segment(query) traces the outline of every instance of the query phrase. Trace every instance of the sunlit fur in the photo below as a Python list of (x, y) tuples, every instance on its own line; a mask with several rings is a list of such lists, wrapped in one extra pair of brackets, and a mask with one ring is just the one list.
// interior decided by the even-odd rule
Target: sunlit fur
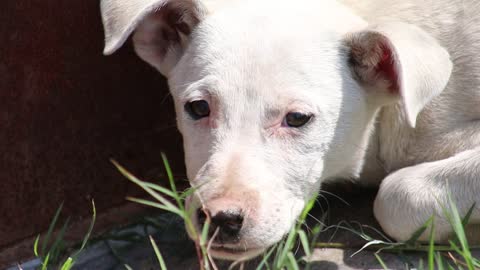
[[(443, 218), (439, 202), (445, 202), (447, 181), (453, 197), (463, 214), (475, 202), (480, 203), (479, 163), (480, 115), (480, 41), (480, 6), (473, 1), (439, 1), (345, 0), (341, 3), (333, 0), (242, 0), (234, 1), (102, 0), (102, 12), (106, 33), (106, 54), (113, 53), (136, 28), (134, 39), (137, 54), (166, 76), (176, 105), (178, 127), (183, 136), (188, 177), (192, 185), (200, 189), (189, 201), (189, 208), (203, 207), (213, 213), (231, 208), (240, 209), (245, 216), (239, 243), (225, 246), (246, 251), (244, 255), (213, 253), (218, 257), (234, 259), (249, 257), (280, 240), (292, 226), (307, 201), (318, 192), (321, 182), (335, 178), (359, 178), (368, 184), (378, 184), (383, 180), (375, 205), (375, 215), (386, 232), (395, 238), (405, 240), (433, 214), (438, 214), (436, 239), (443, 240), (450, 232)], [(376, 33), (387, 39), (393, 53), (399, 82), (399, 91), (387, 92), (387, 83), (370, 68), (352, 66), (352, 47), (369, 48), (368, 33)], [(167, 39), (161, 30), (175, 30), (176, 25), (169, 25), (164, 16), (167, 10), (184, 13), (182, 20), (192, 33), (179, 34), (178, 39)], [(199, 99), (209, 101), (211, 116), (194, 122), (184, 111), (184, 103)], [(301, 112), (314, 115), (306, 126), (296, 129), (281, 124), (288, 112)], [(480, 223), (480, 213), (476, 209), (472, 216), (472, 223)], [(364, 57), (360, 62), (367, 63), (374, 61)]]

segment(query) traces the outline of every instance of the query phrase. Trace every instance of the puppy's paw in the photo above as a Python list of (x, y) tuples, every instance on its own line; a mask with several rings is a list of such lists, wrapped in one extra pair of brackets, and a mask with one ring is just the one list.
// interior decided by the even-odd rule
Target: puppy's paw
[[(400, 170), (386, 177), (383, 181), (374, 203), (374, 213), (377, 220), (385, 232), (392, 237), (399, 241), (405, 241), (411, 238), (414, 233), (427, 222), (430, 217), (435, 216), (435, 230), (434, 239), (440, 242), (443, 241), (448, 237), (450, 230), (450, 225), (443, 217), (443, 211), (438, 199), (444, 198), (443, 193), (433, 182), (427, 170), (420, 165)], [(419, 238), (420, 241), (429, 241), (430, 230), (428, 228)]]

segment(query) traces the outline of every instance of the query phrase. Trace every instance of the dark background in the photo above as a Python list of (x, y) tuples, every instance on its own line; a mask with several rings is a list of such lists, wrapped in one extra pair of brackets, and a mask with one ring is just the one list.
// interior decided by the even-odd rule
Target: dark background
[(184, 175), (182, 144), (180, 135), (176, 132), (174, 111), (164, 78), (158, 73), (136, 57), (129, 42), (115, 56), (103, 57), (103, 29), (100, 16), (98, 0), (3, 0), (0, 9), (0, 237), (0, 252), (8, 246), (46, 230), (58, 206), (64, 201), (64, 215), (79, 219), (91, 215), (90, 198), (95, 200), (99, 213), (126, 203), (125, 195), (140, 194), (138, 189), (130, 184), (114, 168), (108, 159), (114, 158), (139, 176), (165, 181), (160, 154), (164, 150), (170, 159), (175, 174), (180, 178)]

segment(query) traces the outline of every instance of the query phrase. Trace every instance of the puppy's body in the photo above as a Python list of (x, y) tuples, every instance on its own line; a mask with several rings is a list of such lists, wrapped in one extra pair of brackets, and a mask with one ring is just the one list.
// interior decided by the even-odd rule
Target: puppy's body
[[(435, 208), (435, 213), (439, 214), (443, 211), (436, 201), (445, 202), (445, 193), (449, 190), (464, 212), (475, 202), (478, 206), (480, 198), (480, 148), (480, 58), (478, 54), (480, 50), (480, 4), (476, 1), (366, 1), (345, 0), (341, 1), (353, 9), (370, 23), (376, 23), (386, 20), (399, 20), (419, 26), (433, 36), (448, 50), (454, 67), (448, 84), (443, 92), (428, 103), (417, 117), (416, 127), (412, 128), (405, 117), (404, 107), (400, 104), (385, 106), (378, 112), (376, 124), (370, 140), (360, 181), (369, 184), (375, 184), (385, 179), (376, 202), (376, 216), (386, 231), (398, 238), (407, 239), (414, 228), (418, 228), (427, 216), (431, 214), (431, 208)], [(437, 229), (439, 238), (444, 239), (448, 236), (448, 224), (442, 223), (443, 228)], [(477, 223), (480, 218), (477, 210), (472, 220)], [(405, 219), (406, 216), (418, 216), (414, 219)], [(480, 237), (475, 237), (474, 241), (479, 241)]]
[[(404, 1), (382, 0), (303, 0), (295, 3), (285, 0), (230, 0), (102, 0), (102, 10), (106, 34), (106, 54), (115, 52), (135, 29), (134, 41), (137, 54), (167, 77), (175, 103), (179, 129), (183, 133), (188, 177), (193, 186), (202, 187), (188, 201), (189, 207), (202, 208), (211, 215), (222, 236), (213, 248), (214, 256), (230, 259), (246, 258), (257, 254), (280, 239), (291, 228), (304, 205), (326, 180), (353, 176), (368, 184), (381, 184), (375, 203), (375, 215), (385, 231), (394, 238), (405, 240), (432, 215), (437, 215), (435, 239), (444, 241), (451, 231), (442, 209), (449, 193), (463, 214), (474, 204), (480, 205), (480, 58), (480, 5), (473, 0)], [(471, 224), (480, 224), (480, 210), (473, 210)]]
[(444, 91), (427, 105), (418, 116), (415, 129), (411, 128), (404, 116), (403, 109), (400, 105), (387, 106), (379, 112), (374, 135), (371, 140), (371, 149), (366, 166), (368, 170), (362, 178), (368, 181), (373, 179), (381, 180), (390, 172), (406, 167), (424, 162), (444, 159), (462, 151), (480, 145), (480, 130), (476, 120), (480, 120), (480, 58), (478, 54), (480, 50), (480, 3), (473, 1), (387, 1), (373, 0), (365, 1), (343, 0), (344, 3), (353, 9), (370, 23), (376, 23), (386, 20), (399, 20), (419, 26), (438, 40), (449, 52), (454, 68), (448, 84)]

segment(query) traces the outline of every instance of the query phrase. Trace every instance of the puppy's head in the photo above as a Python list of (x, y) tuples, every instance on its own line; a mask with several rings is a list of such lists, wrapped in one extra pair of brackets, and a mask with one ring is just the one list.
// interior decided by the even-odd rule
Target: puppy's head
[(106, 35), (106, 54), (114, 53), (132, 32), (137, 54), (167, 77), (175, 102), (179, 129), (183, 135), (188, 178), (198, 191), (187, 200), (188, 207), (199, 211), (192, 211), (196, 225), (199, 229), (208, 214), (217, 230), (212, 248), (213, 256), (229, 259), (243, 259), (256, 255), (282, 238), (292, 226), (307, 201), (315, 195), (322, 181), (334, 177), (349, 177), (358, 175), (375, 113), (381, 106), (395, 102), (404, 104), (406, 117), (413, 126), (417, 114), (428, 101), (443, 90), (452, 69), (448, 54), (435, 40), (416, 27), (400, 23), (386, 23), (371, 27), (345, 7), (332, 1), (305, 0), (298, 2), (271, 0), (256, 1), (174, 0), (102, 0), (102, 10)]

